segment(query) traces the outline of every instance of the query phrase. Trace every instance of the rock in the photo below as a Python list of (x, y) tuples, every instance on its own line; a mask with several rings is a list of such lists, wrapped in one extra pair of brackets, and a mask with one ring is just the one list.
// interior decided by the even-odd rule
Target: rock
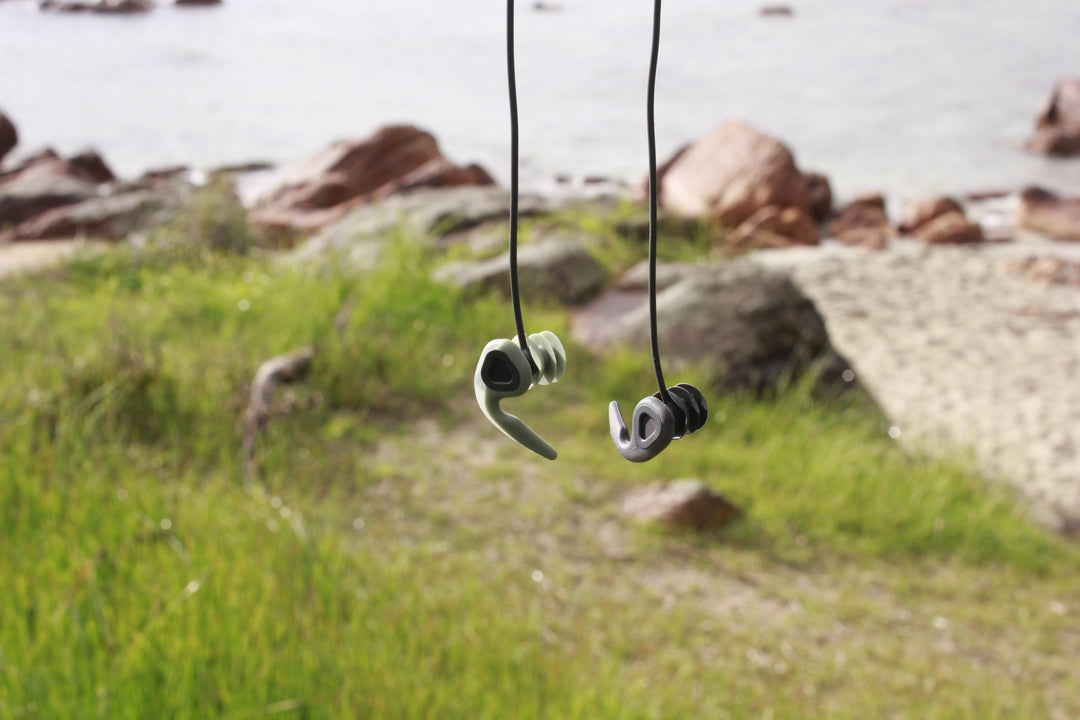
[(903, 218), (899, 226), (900, 233), (911, 234), (927, 223), (947, 213), (953, 212), (964, 213), (962, 206), (954, 198), (939, 196), (910, 202), (905, 208)]
[(817, 222), (823, 222), (831, 216), (832, 212), (833, 196), (830, 182), (825, 175), (818, 173), (808, 173), (804, 175), (807, 182), (811, 217)]
[(817, 245), (820, 241), (819, 233), (814, 222), (806, 212), (796, 207), (781, 208), (771, 205), (760, 209), (741, 224), (727, 237), (729, 247), (740, 250), (787, 247), (794, 245)]
[(0, 163), (2, 163), (4, 158), (18, 143), (18, 134), (15, 126), (5, 113), (0, 110)]
[[(571, 239), (554, 237), (518, 248), (519, 288), (525, 297), (554, 299), (566, 305), (580, 304), (595, 295), (603, 286), (605, 275), (602, 265), (577, 242)], [(508, 266), (509, 252), (477, 263), (454, 263), (441, 267), (436, 274), (437, 279), (450, 282), (470, 293), (497, 290), (508, 298), (510, 294)]]
[(130, 14), (146, 12), (153, 9), (154, 3), (150, 0), (100, 0), (93, 8), (93, 12), (102, 13)]
[[(509, 192), (495, 186), (466, 187), (416, 190), (353, 208), (339, 219), (327, 225), (295, 250), (292, 256), (296, 261), (307, 262), (330, 256), (339, 256), (361, 267), (370, 267), (388, 238), (398, 232), (442, 238), (463, 233), (486, 223), (507, 221), (509, 208)], [(519, 216), (526, 217), (553, 210), (556, 206), (550, 201), (537, 195), (523, 194), (519, 198)]]
[(367, 139), (339, 141), (297, 169), (277, 188), (260, 201), (251, 216), (256, 224), (272, 232), (291, 233), (312, 231), (340, 218), (353, 207), (402, 191), (419, 187), (445, 187), (492, 184), (490, 175), (476, 166), (461, 168), (451, 165), (442, 155), (433, 136), (412, 126), (385, 126)]
[(234, 163), (226, 164), (215, 167), (208, 171), (210, 175), (237, 175), (262, 172), (273, 170), (276, 166), (272, 161), (250, 161), (248, 162)]
[[(695, 271), (696, 265), (688, 262), (658, 262), (656, 272), (656, 285), (658, 293), (682, 280)], [(615, 283), (613, 287), (618, 290), (632, 293), (647, 292), (648, 286), (649, 263), (647, 259), (639, 262), (624, 273)]]
[(1080, 198), (1062, 198), (1044, 189), (1036, 187), (1028, 187), (1020, 193), (1015, 223), (1017, 227), (1037, 231), (1059, 240), (1080, 241)]
[(16, 166), (0, 175), (0, 186), (18, 179), (43, 178), (58, 178), (65, 177), (90, 183), (99, 184), (115, 179), (111, 171), (97, 152), (92, 150), (87, 150), (66, 160), (61, 157), (52, 149), (46, 149), (23, 160)]
[(779, 141), (761, 133), (742, 122), (732, 120), (691, 146), (670, 162), (660, 185), (660, 200), (664, 208), (678, 214), (708, 218), (731, 228), (736, 227), (761, 208), (772, 205), (783, 208), (795, 207), (807, 213), (811, 212), (810, 183), (797, 168), (791, 152)]
[[(692, 143), (687, 143), (677, 149), (669, 159), (659, 164), (657, 168), (657, 183), (661, 191), (657, 198), (662, 204), (662, 188), (667, 174), (673, 165), (679, 161), (692, 146)], [(648, 197), (649, 187), (649, 179), (647, 176), (640, 186), (640, 199), (644, 199)]]
[(30, 219), (15, 228), (11, 239), (18, 241), (87, 237), (109, 240), (118, 240), (138, 232), (146, 232), (174, 218), (190, 192), (190, 186), (175, 184), (170, 190), (158, 189), (142, 189), (89, 199), (79, 203), (55, 208)]
[(97, 195), (97, 188), (93, 183), (68, 176), (31, 175), (19, 177), (0, 185), (0, 230), (18, 225), (35, 216), (53, 209), (81, 202)]
[(1080, 155), (1080, 78), (1068, 77), (1059, 80), (1055, 85), (1047, 103), (1037, 118), (1035, 133), (1027, 142), (1027, 148), (1032, 151), (1043, 154), (1063, 157)]
[[(657, 305), (660, 347), (668, 365), (674, 369), (686, 364), (709, 367), (713, 372), (713, 384), (723, 390), (752, 389), (762, 391), (789, 376), (794, 378), (815, 365), (820, 372), (820, 389), (831, 389), (849, 366), (832, 348), (822, 319), (812, 303), (786, 275), (746, 260), (702, 264), (687, 272), (685, 276), (658, 294)], [(614, 347), (648, 348), (650, 340), (647, 294), (616, 289), (605, 293), (573, 316), (572, 336), (595, 353), (602, 353)]]
[(968, 244), (981, 243), (986, 241), (982, 228), (978, 223), (970, 222), (964, 215), (962, 211), (949, 211), (921, 225), (912, 233), (914, 237), (928, 244)]
[(402, 178), (384, 185), (375, 192), (374, 197), (380, 199), (398, 193), (423, 188), (440, 188), (470, 186), (490, 186), (495, 184), (494, 179), (485, 169), (477, 164), (472, 164), (462, 167), (455, 165), (445, 158), (440, 157), (433, 160), (407, 174)]
[(894, 233), (885, 210), (884, 198), (880, 195), (871, 195), (856, 200), (841, 209), (829, 226), (830, 234), (842, 243), (870, 249), (884, 249)]
[(790, 5), (782, 4), (771, 4), (761, 6), (758, 11), (760, 16), (783, 17), (794, 16), (794, 10)]
[(56, 12), (89, 12), (107, 14), (128, 14), (146, 12), (154, 8), (152, 0), (98, 0), (94, 2), (79, 0), (41, 0), (38, 5), (38, 10)]
[(69, 158), (67, 162), (72, 172), (92, 182), (100, 184), (117, 180), (115, 175), (98, 152), (93, 150), (86, 150)]
[(45, 150), (22, 161), (19, 165), (0, 176), (0, 229), (17, 226), (35, 216), (57, 208), (82, 202), (100, 196), (99, 187), (114, 176), (98, 153), (91, 151), (86, 151), (66, 160), (51, 150)]
[(950, 197), (939, 196), (915, 201), (906, 206), (903, 218), (899, 226), (900, 232), (909, 234), (929, 244), (965, 244), (985, 242), (987, 238), (980, 224), (968, 220), (962, 207), (958, 201)]
[(145, 171), (136, 181), (137, 184), (144, 185), (151, 185), (162, 182), (172, 182), (177, 180), (190, 178), (193, 172), (189, 166), (183, 165), (173, 165), (152, 168)]
[(641, 522), (658, 524), (672, 530), (691, 530), (700, 531), (718, 528), (743, 517), (743, 512), (723, 497), (707, 488), (699, 479), (684, 479), (665, 483), (655, 483), (634, 490), (625, 499), (623, 508), (627, 515)]
[(961, 196), (964, 201), (976, 203), (1006, 198), (1012, 194), (1011, 191), (1003, 189), (984, 189), (980, 190), (972, 190), (964, 192)]
[[(666, 238), (679, 238), (688, 240), (705, 233), (711, 233), (710, 229), (707, 224), (695, 218), (679, 216), (666, 213), (659, 213), (657, 220), (659, 237)], [(615, 232), (620, 236), (643, 243), (648, 243), (650, 225), (649, 214), (645, 211), (617, 220), (614, 225)]]

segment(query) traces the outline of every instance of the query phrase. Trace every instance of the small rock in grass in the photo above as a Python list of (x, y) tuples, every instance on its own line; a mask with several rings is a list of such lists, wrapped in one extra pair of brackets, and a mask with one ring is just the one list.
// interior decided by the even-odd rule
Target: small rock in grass
[(719, 494), (712, 491), (698, 479), (683, 479), (670, 482), (654, 483), (634, 490), (624, 501), (624, 511), (631, 517), (641, 522), (658, 524), (672, 530), (704, 530), (718, 528), (742, 517), (743, 512)]

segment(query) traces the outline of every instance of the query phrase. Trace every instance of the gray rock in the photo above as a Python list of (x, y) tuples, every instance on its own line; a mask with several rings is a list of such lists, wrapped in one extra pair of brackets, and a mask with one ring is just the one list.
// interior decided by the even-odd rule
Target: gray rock
[(0, 229), (17, 225), (34, 216), (52, 209), (81, 202), (98, 195), (98, 190), (94, 183), (66, 176), (39, 176), (18, 177), (0, 186)]
[[(665, 213), (659, 213), (657, 220), (657, 231), (660, 238), (674, 238), (691, 239), (702, 233), (712, 233), (708, 223), (695, 217), (686, 217)], [(648, 211), (642, 211), (615, 223), (614, 229), (620, 236), (646, 243), (649, 237), (650, 221)]]
[[(713, 384), (722, 390), (754, 389), (760, 391), (814, 367), (820, 371), (820, 389), (836, 387), (849, 364), (832, 349), (824, 322), (812, 303), (786, 275), (745, 260), (704, 264), (658, 294), (657, 302), (660, 349), (672, 369), (691, 363), (714, 369)], [(574, 316), (572, 334), (577, 340), (597, 353), (619, 346), (647, 349), (649, 345), (649, 314), (646, 292), (615, 289), (602, 295)]]
[(13, 240), (39, 240), (88, 236), (115, 241), (137, 232), (147, 232), (175, 217), (190, 193), (190, 187), (185, 184), (174, 183), (172, 187), (160, 187), (156, 189), (144, 189), (92, 198), (79, 203), (55, 208), (39, 215), (19, 225), (13, 232)]
[[(368, 267), (378, 258), (381, 247), (396, 232), (442, 238), (461, 233), (486, 223), (507, 220), (510, 202), (508, 191), (492, 186), (467, 186), (457, 188), (422, 190), (391, 196), (382, 201), (357, 207), (338, 220), (328, 225), (294, 251), (294, 259), (305, 262), (332, 255), (349, 259), (362, 267)], [(553, 210), (552, 202), (538, 196), (522, 195), (519, 199), (519, 214), (524, 217)]]
[[(587, 300), (601, 290), (605, 279), (604, 268), (580, 243), (572, 239), (554, 237), (540, 242), (520, 247), (518, 251), (519, 284), (522, 295), (528, 298), (543, 298), (554, 299), (566, 304), (578, 304)], [(508, 266), (509, 252), (477, 263), (454, 263), (441, 267), (436, 274), (437, 279), (453, 283), (470, 293), (497, 290), (506, 296), (510, 294)]]
[(39, 0), (38, 9), (44, 11), (69, 13), (76, 12), (88, 12), (108, 14), (125, 14), (146, 12), (153, 9), (153, 3), (149, 0), (98, 0), (94, 1), (80, 0)]
[[(656, 285), (658, 292), (666, 289), (694, 273), (699, 266), (688, 262), (658, 262), (656, 272)], [(649, 265), (648, 260), (642, 260), (624, 273), (615, 283), (615, 289), (630, 292), (647, 292), (648, 284)]]

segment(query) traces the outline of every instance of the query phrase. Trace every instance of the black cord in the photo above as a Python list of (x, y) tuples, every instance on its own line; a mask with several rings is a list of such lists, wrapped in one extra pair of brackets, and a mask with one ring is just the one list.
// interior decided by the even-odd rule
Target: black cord
[(523, 323), (519, 294), (517, 258), (518, 224), (518, 207), (519, 181), (518, 177), (519, 149), (518, 107), (517, 102), (514, 41), (514, 0), (507, 0), (507, 64), (511, 130), (511, 153), (509, 253), (511, 295), (517, 335), (519, 344), (534, 374), (539, 371), (529, 350)]
[(647, 95), (647, 125), (649, 164), (649, 293), (650, 327), (653, 362), (660, 398), (666, 404), (670, 403), (670, 398), (663, 375), (659, 350), (656, 296), (656, 279), (658, 219), (658, 201), (654, 106), (655, 88), (659, 49), (660, 31), (661, 0), (655, 0), (654, 9), (652, 42)]

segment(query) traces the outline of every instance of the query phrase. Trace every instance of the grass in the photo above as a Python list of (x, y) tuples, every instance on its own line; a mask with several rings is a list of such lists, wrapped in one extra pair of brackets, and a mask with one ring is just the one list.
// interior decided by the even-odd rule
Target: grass
[[(887, 436), (887, 423), (860, 397), (820, 402), (799, 384), (773, 399), (711, 396), (711, 424), (644, 466), (621, 461), (607, 438), (605, 402), (634, 403), (649, 387), (648, 360), (629, 354), (594, 362), (571, 343), (567, 379), (514, 401), (513, 407), (561, 451), (556, 464), (533, 457), (483, 422), (469, 391), (475, 359), (486, 340), (509, 333), (509, 311), (492, 297), (471, 301), (427, 281), (431, 259), (420, 240), (398, 237), (377, 273), (284, 266), (224, 234), (209, 249), (185, 224), (153, 248), (85, 257), (58, 270), (0, 285), (0, 718), (285, 717), (303, 718), (1072, 717), (1080, 714), (1077, 549), (1033, 526), (1008, 494), (988, 487), (964, 462), (907, 455)], [(621, 515), (618, 502), (629, 488), (658, 478), (699, 477), (747, 510), (747, 520), (716, 534), (682, 536), (634, 528)], [(250, 382), (259, 362), (309, 344), (317, 350), (308, 380), (279, 393), (276, 416), (258, 445), (258, 483), (245, 487), (239, 435)], [(569, 337), (563, 310), (529, 307), (527, 322)], [(640, 250), (617, 247), (611, 255), (632, 263)]]

